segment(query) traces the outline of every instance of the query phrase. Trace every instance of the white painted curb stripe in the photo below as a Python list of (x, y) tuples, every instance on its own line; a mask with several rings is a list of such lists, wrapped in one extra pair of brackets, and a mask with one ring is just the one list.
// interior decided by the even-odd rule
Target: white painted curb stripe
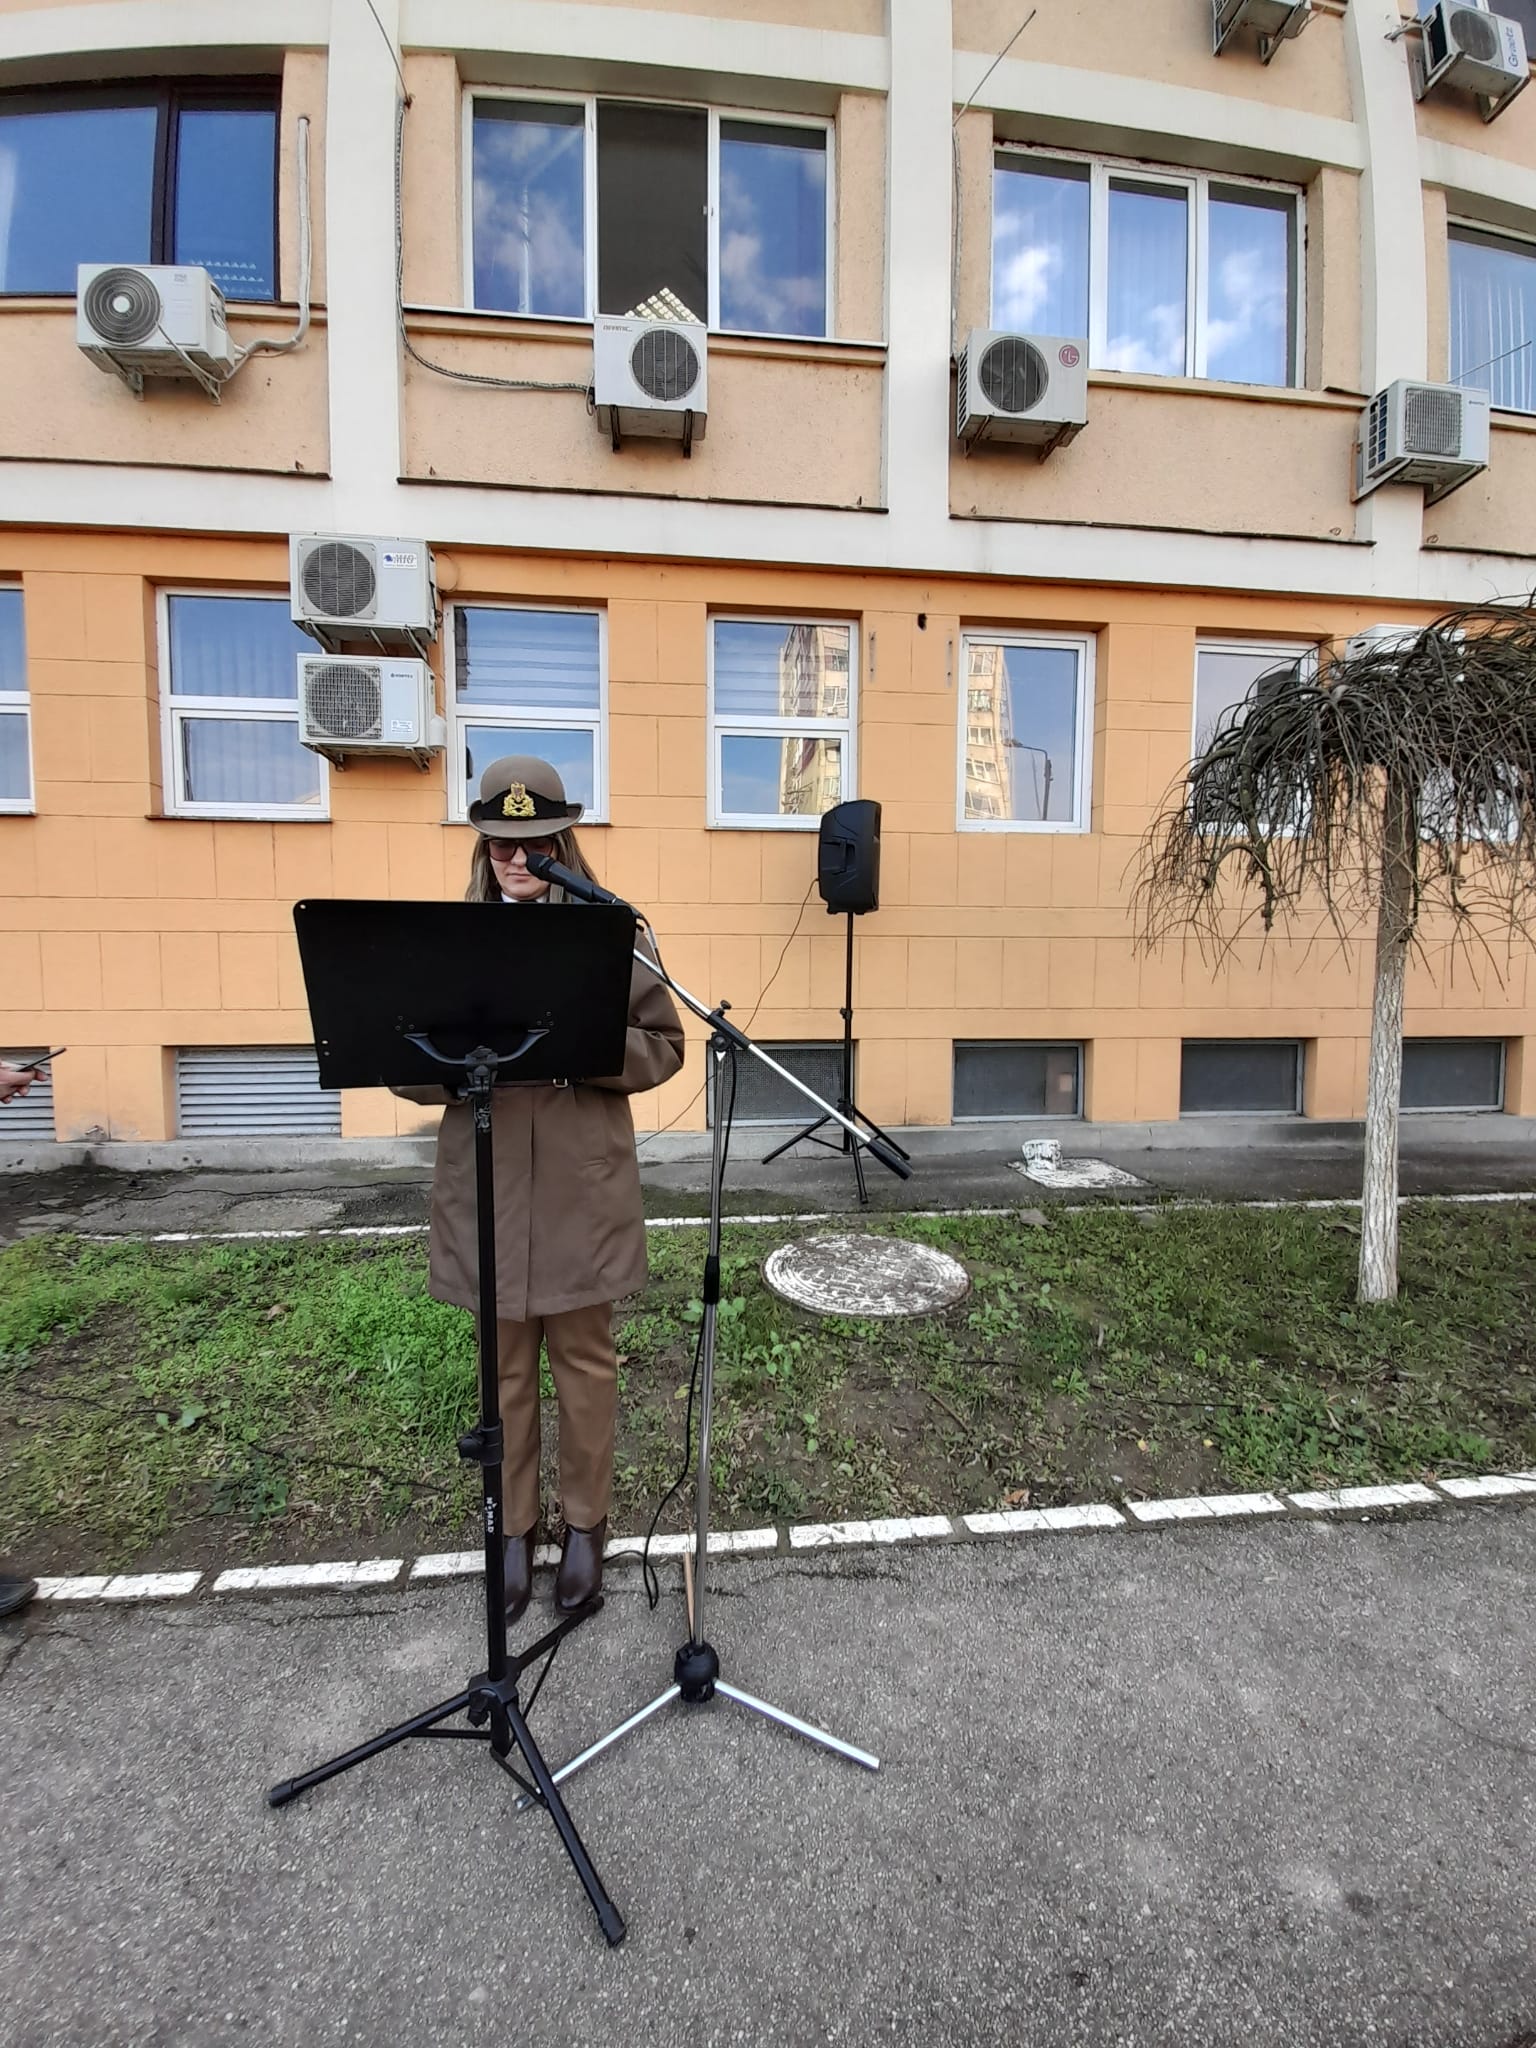
[(1324, 1491), (1294, 1493), (1287, 1496), (1293, 1506), (1307, 1511), (1322, 1512), (1344, 1511), (1403, 1505), (1442, 1505), (1442, 1497), (1429, 1487), (1417, 1482), (1397, 1485), (1360, 1486)]
[(1284, 1502), (1272, 1493), (1262, 1492), (1238, 1495), (1194, 1497), (1144, 1501), (1126, 1501), (1125, 1505), (1134, 1519), (1149, 1524), (1177, 1520), (1234, 1517), (1285, 1512)]
[(874, 1520), (853, 1520), (836, 1523), (796, 1525), (789, 1529), (789, 1539), (792, 1550), (844, 1545), (891, 1543), (942, 1538), (952, 1534), (952, 1525), (948, 1517), (931, 1516), (912, 1518), (886, 1518)]
[(213, 1581), (213, 1593), (367, 1586), (393, 1583), (403, 1568), (403, 1558), (237, 1568), (224, 1571)]
[[(1536, 1497), (1536, 1471), (1441, 1479), (1434, 1487), (1416, 1482), (1301, 1492), (1283, 1496), (1265, 1492), (1122, 1502), (1125, 1511), (1106, 1503), (974, 1513), (953, 1520), (943, 1516), (898, 1517), (825, 1523), (711, 1532), (710, 1554), (764, 1554), (777, 1551), (786, 1535), (790, 1552), (914, 1541), (943, 1541), (962, 1532), (990, 1536), (1133, 1527), (1286, 1513), (1321, 1514)], [(209, 1589), (215, 1593), (327, 1589), (394, 1584), (403, 1570), (403, 1559), (386, 1559), (232, 1568), (217, 1574)], [(50, 1601), (137, 1600), (188, 1597), (205, 1579), (201, 1570), (177, 1572), (39, 1578), (37, 1598)], [(420, 1583), (481, 1574), (482, 1551), (425, 1554), (413, 1560), (407, 1580)], [(652, 1558), (677, 1558), (693, 1550), (693, 1534), (667, 1533), (651, 1540)], [(640, 1562), (643, 1536), (610, 1538), (604, 1556), (614, 1564)], [(541, 1544), (535, 1552), (536, 1567), (557, 1565), (559, 1547)]]

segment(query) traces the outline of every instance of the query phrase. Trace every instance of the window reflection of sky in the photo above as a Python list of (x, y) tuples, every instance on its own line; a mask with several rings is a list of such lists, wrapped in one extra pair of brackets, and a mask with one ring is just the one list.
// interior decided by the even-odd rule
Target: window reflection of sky
[(1170, 376), (1184, 374), (1187, 365), (1188, 201), (1184, 190), (1112, 180), (1109, 195), (1108, 295), (1104, 367)]
[(288, 602), (281, 598), (171, 596), (168, 600), (171, 686), (173, 694), (259, 698), (297, 698), (297, 654), (317, 652), (315, 642), (293, 624)]
[(1209, 210), (1209, 301), (1206, 330), (1207, 374), (1212, 379), (1284, 386), (1290, 379), (1290, 299), (1292, 208), (1288, 201), (1269, 202), (1219, 196), (1213, 190)]
[(184, 109), (178, 122), (175, 262), (205, 267), (226, 295), (235, 299), (270, 299), (275, 293), (273, 188), (277, 116), (268, 108)]
[(462, 730), (465, 750), (466, 804), (479, 798), (479, 778), (492, 761), (511, 755), (529, 755), (549, 762), (559, 772), (568, 800), (592, 808), (595, 802), (594, 736), (590, 730), (563, 730), (531, 727), (466, 725)]
[(826, 334), (826, 156), (824, 132), (722, 122), (720, 148), (719, 308), (721, 326), (761, 332), (817, 336)]
[(156, 108), (147, 106), (0, 114), (0, 292), (73, 295), (78, 264), (96, 262), (149, 262), (151, 253), (151, 202), (157, 126)]
[(803, 734), (786, 735), (724, 735), (721, 739), (721, 814), (728, 816), (777, 816), (783, 814), (783, 794), (788, 788), (809, 791), (837, 785), (837, 761), (840, 754), (840, 741)]
[(580, 106), (528, 106), (490, 101), (477, 104), (473, 132), (473, 192), (475, 304), (480, 307), (532, 314), (582, 318), (586, 308), (585, 255), (585, 112)]
[(1006, 682), (1002, 737), (1007, 759), (1012, 800), (1007, 816), (1023, 822), (1066, 822), (1072, 820), (1076, 799), (1076, 746), (1079, 655), (1074, 649), (1037, 646), (1006, 646), (1003, 653)]
[(993, 320), (998, 328), (1051, 335), (1086, 336), (1088, 331), (1090, 185), (1086, 175), (998, 169), (994, 173)]
[(489, 607), (464, 607), (457, 610), (455, 626), (456, 692), (461, 704), (503, 707), (517, 712), (597, 712), (600, 702), (600, 623), (597, 614), (506, 610)]

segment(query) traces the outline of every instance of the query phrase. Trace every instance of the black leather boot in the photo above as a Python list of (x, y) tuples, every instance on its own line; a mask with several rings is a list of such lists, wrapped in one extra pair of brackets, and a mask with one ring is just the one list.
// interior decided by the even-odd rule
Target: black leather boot
[(526, 1609), (531, 1595), (535, 1529), (530, 1529), (525, 1535), (506, 1538), (504, 1545), (504, 1570), (505, 1622), (510, 1627), (518, 1621)]
[(592, 1530), (583, 1530), (566, 1527), (555, 1588), (555, 1608), (562, 1613), (570, 1613), (585, 1605), (601, 1592), (607, 1521), (605, 1516)]

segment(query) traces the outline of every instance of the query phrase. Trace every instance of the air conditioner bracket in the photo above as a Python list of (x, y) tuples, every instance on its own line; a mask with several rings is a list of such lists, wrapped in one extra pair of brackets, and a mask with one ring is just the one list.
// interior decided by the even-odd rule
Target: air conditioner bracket
[[(172, 342), (172, 346), (183, 363), (187, 376), (198, 384), (210, 400), (216, 404), (221, 402), (223, 380), (206, 370)], [(105, 351), (115, 371), (137, 398), (143, 399), (145, 380), (144, 373), (121, 362), (113, 352)]]
[(1482, 120), (1486, 124), (1497, 118), (1529, 82), (1529, 70), (1519, 77), (1499, 95), (1493, 96), (1480, 94), (1476, 96)]
[(1070, 444), (1082, 430), (1082, 422), (1063, 423), (1054, 436), (1040, 444), (1038, 452), (1038, 459), (1042, 464), (1057, 450)]
[[(1262, 64), (1269, 65), (1280, 43), (1298, 36), (1305, 28), (1310, 17), (1310, 0), (1296, 0), (1286, 18), (1273, 34), (1259, 34), (1258, 51)], [(1231, 38), (1244, 23), (1241, 10), (1234, 13), (1225, 26), (1221, 25), (1220, 0), (1213, 0), (1212, 29), (1212, 53), (1220, 57)]]

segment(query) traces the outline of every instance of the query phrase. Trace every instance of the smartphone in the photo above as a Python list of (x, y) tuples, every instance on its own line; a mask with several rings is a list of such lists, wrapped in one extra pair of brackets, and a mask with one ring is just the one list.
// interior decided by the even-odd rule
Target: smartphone
[(21, 1063), (21, 1071), (39, 1072), (55, 1058), (67, 1050), (67, 1047), (60, 1047), (37, 1057), (33, 1060)]

